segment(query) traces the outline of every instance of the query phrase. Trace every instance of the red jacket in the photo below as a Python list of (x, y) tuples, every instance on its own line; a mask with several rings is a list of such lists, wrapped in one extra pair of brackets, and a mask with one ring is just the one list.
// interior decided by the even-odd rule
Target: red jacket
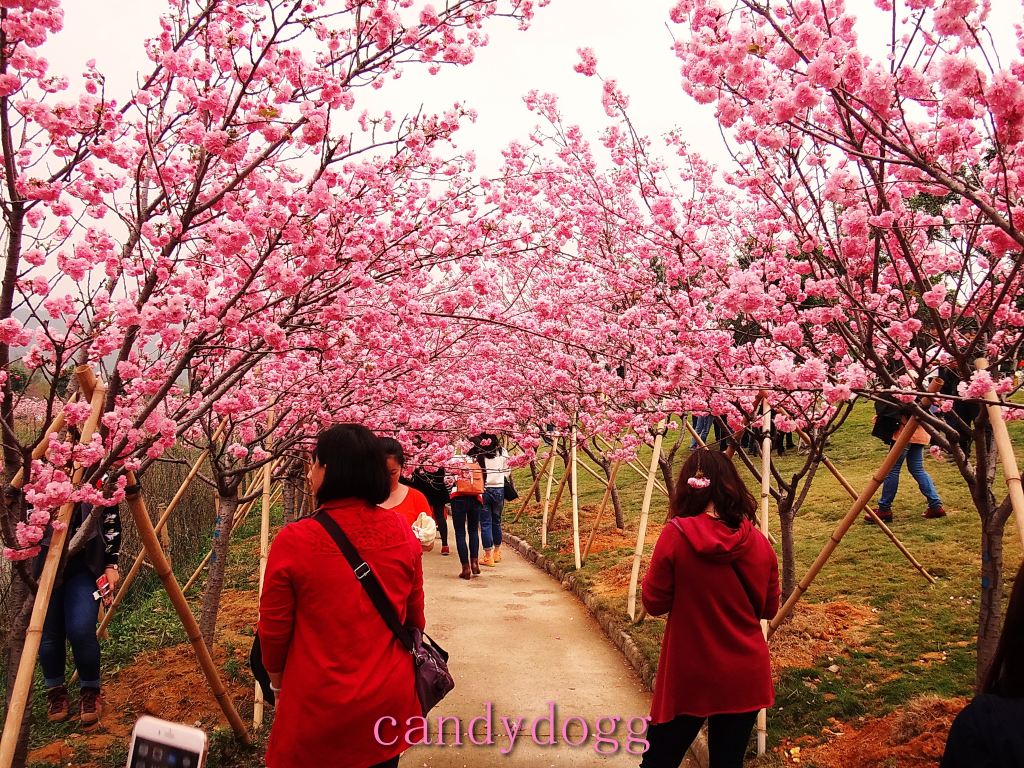
[[(267, 753), (268, 768), (361, 768), (391, 759), (408, 747), (400, 738), (394, 746), (383, 746), (375, 740), (374, 727), (380, 717), (393, 717), (401, 725), (407, 718), (422, 715), (414, 684), (412, 659), (381, 618), (338, 547), (319, 523), (307, 518), (284, 527), (277, 536), (270, 551), (260, 603), (259, 629), (264, 663), (269, 672), (284, 672)], [(398, 514), (351, 499), (325, 503), (322, 508), (339, 524), (380, 581), (404, 623), (425, 627), (421, 548), (409, 525)], [(395, 730), (387, 721), (381, 730), (384, 741), (392, 741)]]
[(643, 583), (642, 598), (647, 611), (654, 616), (669, 613), (654, 690), (651, 715), (653, 723), (667, 723), (679, 715), (703, 716), (747, 712), (773, 706), (774, 694), (768, 649), (759, 621), (773, 617), (778, 609), (780, 595), (776, 554), (764, 535), (746, 519), (735, 531), (716, 518), (705, 515), (674, 519), (663, 528)]

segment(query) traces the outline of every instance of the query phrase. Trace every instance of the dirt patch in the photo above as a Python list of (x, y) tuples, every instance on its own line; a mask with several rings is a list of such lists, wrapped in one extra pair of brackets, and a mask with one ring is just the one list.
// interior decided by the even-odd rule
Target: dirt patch
[[(100, 724), (92, 731), (73, 734), (30, 752), (29, 763), (73, 763), (80, 768), (97, 768), (95, 760), (114, 748), (127, 746), (135, 720), (144, 713), (168, 720), (194, 725), (208, 731), (218, 726), (227, 724), (200, 668), (191, 645), (187, 643), (139, 655), (134, 662), (106, 681), (103, 690), (105, 709)], [(229, 696), (241, 712), (251, 712), (254, 693), (247, 667), (247, 660), (257, 613), (256, 592), (225, 589), (218, 621), (218, 630), (213, 656)], [(238, 671), (236, 675), (226, 674), (229, 669)]]
[(817, 746), (801, 746), (795, 743), (784, 744), (782, 749), (786, 764), (799, 764), (812, 763), (823, 768), (874, 768), (883, 765), (893, 768), (931, 768), (937, 764), (942, 754), (948, 732), (954, 718), (967, 702), (964, 698), (950, 699), (922, 697), (884, 717), (867, 719), (853, 723), (830, 722), (830, 727), (822, 730), (828, 741)]
[(791, 620), (782, 625), (771, 640), (771, 653), (775, 675), (786, 669), (809, 667), (820, 657), (843, 655), (848, 649), (860, 647), (876, 622), (876, 616), (869, 607), (842, 602), (833, 602), (818, 604), (805, 602), (797, 605)]
[[(602, 527), (595, 537), (590, 550), (591, 555), (611, 550), (615, 550), (625, 548), (634, 549), (636, 541), (636, 531), (631, 532), (627, 530), (619, 530), (613, 526), (609, 527)], [(591, 534), (591, 529), (581, 521), (581, 552), (585, 551), (587, 543)], [(570, 536), (559, 549), (560, 554), (573, 554), (573, 543)]]

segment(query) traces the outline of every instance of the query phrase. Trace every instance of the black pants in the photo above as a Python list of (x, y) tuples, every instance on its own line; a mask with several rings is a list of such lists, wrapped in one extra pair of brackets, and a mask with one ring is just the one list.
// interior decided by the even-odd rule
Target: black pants
[(387, 761), (379, 763), (368, 767), (371, 768), (398, 768), (401, 755), (399, 755)]
[[(646, 737), (650, 745), (643, 757), (640, 768), (678, 768), (706, 718), (679, 716), (667, 723), (650, 724)], [(744, 756), (757, 715), (755, 711), (750, 713), (711, 715), (708, 719), (709, 768), (742, 768)]]
[(444, 504), (432, 505), (432, 512), (434, 520), (436, 524), (441, 541), (442, 546), (448, 546), (448, 527), (446, 519), (445, 508)]

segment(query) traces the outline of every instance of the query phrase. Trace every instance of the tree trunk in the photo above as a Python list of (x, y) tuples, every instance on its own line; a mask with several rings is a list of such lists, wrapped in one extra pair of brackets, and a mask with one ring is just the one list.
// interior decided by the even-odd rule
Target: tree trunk
[(208, 567), (208, 575), (203, 594), (200, 618), (200, 630), (204, 640), (209, 648), (213, 649), (213, 641), (224, 582), (231, 534), (235, 515), (238, 505), (237, 488), (228, 496), (221, 495), (219, 501), (219, 509), (214, 528), (211, 558)]
[(795, 511), (791, 511), (793, 507), (791, 499), (784, 499), (779, 508), (782, 557), (781, 589), (782, 601), (787, 600), (797, 586), (795, 551), (795, 540), (794, 531)]
[(542, 483), (536, 483), (538, 468), (535, 460), (531, 460), (529, 465), (531, 473), (531, 481), (534, 486), (534, 495), (536, 503), (541, 504), (541, 496), (540, 487)]
[(614, 511), (616, 528), (621, 531), (625, 528), (624, 517), (622, 507), (617, 487), (613, 485), (611, 493), (611, 499)]
[(1002, 599), (1003, 545), (1004, 521), (998, 520), (999, 515), (993, 511), (987, 524), (983, 522), (981, 540), (981, 589), (977, 643), (977, 660), (975, 690), (979, 692), (995, 653), (1000, 635), (1002, 620)]
[[(6, 617), (9, 629), (7, 637), (8, 645), (8, 652), (6, 682), (5, 713), (9, 707), (16, 675), (21, 659), (34, 601), (34, 594), (19, 572), (19, 568), (12, 568), (8, 608)], [(29, 736), (30, 736), (32, 707), (30, 702), (26, 707), (12, 765), (15, 768), (24, 768), (27, 763)]]
[(292, 477), (285, 477), (282, 487), (283, 522), (286, 525), (292, 522), (296, 519), (295, 489)]

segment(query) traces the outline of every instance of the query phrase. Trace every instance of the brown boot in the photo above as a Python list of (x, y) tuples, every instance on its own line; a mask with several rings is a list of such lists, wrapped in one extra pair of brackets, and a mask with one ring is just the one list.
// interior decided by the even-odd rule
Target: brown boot
[(62, 722), (66, 720), (69, 714), (69, 703), (67, 690), (65, 686), (61, 685), (53, 688), (47, 689), (46, 694), (48, 706), (47, 718), (49, 722)]
[(471, 566), (468, 564), (464, 564), (462, 567), (461, 573), (459, 574), (459, 578), (470, 580), (471, 578)]
[(471, 566), (471, 570), (473, 575), (478, 575), (481, 573), (478, 559), (472, 557), (470, 562)]
[(95, 725), (99, 720), (102, 714), (103, 704), (99, 688), (83, 687), (80, 692), (80, 720), (83, 726), (88, 727)]

